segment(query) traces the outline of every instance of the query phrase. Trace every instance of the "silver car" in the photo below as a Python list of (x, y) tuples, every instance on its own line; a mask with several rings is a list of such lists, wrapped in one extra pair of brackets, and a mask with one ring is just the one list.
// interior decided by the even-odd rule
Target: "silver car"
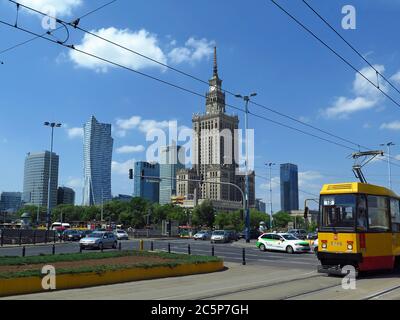
[(211, 243), (215, 243), (219, 242), (226, 243), (230, 241), (229, 239), (229, 235), (226, 231), (222, 230), (217, 230), (212, 233), (211, 239)]
[(113, 232), (101, 231), (96, 231), (87, 236), (87, 237), (80, 240), (80, 246), (82, 249), (91, 248), (103, 249), (106, 248), (112, 248), (116, 249), (118, 244), (118, 240), (116, 236), (115, 236)]

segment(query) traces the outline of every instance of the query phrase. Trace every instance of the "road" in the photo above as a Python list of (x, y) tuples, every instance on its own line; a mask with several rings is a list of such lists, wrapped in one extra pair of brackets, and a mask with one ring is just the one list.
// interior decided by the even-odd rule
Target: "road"
[[(318, 262), (314, 254), (310, 253), (289, 255), (285, 253), (277, 252), (261, 252), (255, 246), (254, 239), (250, 245), (246, 244), (242, 241), (225, 244), (214, 244), (215, 255), (223, 258), (225, 262), (232, 262), (241, 263), (243, 259), (241, 254), (244, 247), (246, 250), (246, 263), (250, 264), (281, 267), (285, 268), (290, 267), (308, 270), (317, 268)], [(162, 240), (153, 240), (154, 250), (168, 250), (168, 242), (171, 247), (171, 252), (182, 253), (188, 253), (188, 246), (190, 243), (192, 255), (212, 255), (212, 244), (208, 241), (198, 241), (183, 239), (170, 241)], [(26, 246), (26, 256), (45, 254), (51, 254), (53, 244), (39, 246)], [(56, 254), (79, 252), (79, 244), (75, 242), (69, 243), (56, 244)], [(22, 247), (14, 247), (12, 248), (0, 248), (0, 256), (22, 256)], [(131, 250), (139, 248), (139, 240), (121, 241), (122, 250)], [(145, 241), (145, 250), (150, 250), (151, 241)]]
[[(229, 244), (215, 244), (215, 254), (225, 259), (226, 270), (215, 273), (173, 278), (157, 279), (90, 288), (36, 294), (7, 298), (11, 299), (36, 300), (42, 299), (65, 300), (71, 299), (90, 300), (108, 299), (117, 300), (267, 300), (361, 300), (400, 299), (400, 278), (398, 274), (384, 273), (378, 273), (357, 279), (355, 290), (347, 290), (342, 287), (342, 278), (320, 274), (316, 273), (317, 260), (313, 254), (297, 254), (293, 255), (277, 252), (261, 252), (252, 246), (241, 242)], [(211, 255), (211, 244), (207, 242), (196, 242), (192, 240), (170, 240), (172, 252), (187, 253), (187, 245), (191, 245), (192, 254)], [(57, 245), (57, 253), (78, 252), (77, 243)], [(51, 252), (51, 246), (26, 248), (29, 255)], [(0, 256), (18, 254), (22, 251), (19, 247), (18, 248), (0, 249)], [(123, 249), (138, 249), (138, 240), (123, 242)], [(168, 241), (154, 241), (155, 250), (166, 250), (168, 246)], [(242, 266), (242, 247), (246, 247), (247, 264)], [(146, 243), (145, 248), (150, 248), (150, 243)]]

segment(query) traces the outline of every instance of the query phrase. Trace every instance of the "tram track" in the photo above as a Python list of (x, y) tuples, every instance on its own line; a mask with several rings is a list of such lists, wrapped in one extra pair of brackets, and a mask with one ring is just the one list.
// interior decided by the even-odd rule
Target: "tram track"
[(400, 290), (400, 285), (399, 285), (385, 289), (382, 290), (366, 297), (365, 297), (360, 300), (373, 300), (378, 299), (387, 295), (394, 292), (394, 291), (399, 290)]
[(196, 300), (206, 300), (213, 299), (221, 297), (232, 294), (242, 293), (261, 289), (274, 287), (284, 285), (295, 282), (298, 282), (311, 279), (324, 277), (323, 275), (317, 274), (312, 274), (312, 275), (300, 278), (297, 278), (280, 281), (272, 282), (261, 284), (256, 285), (243, 288), (234, 288), (236, 289), (231, 288), (228, 290), (214, 294), (204, 295), (205, 296), (196, 297)]

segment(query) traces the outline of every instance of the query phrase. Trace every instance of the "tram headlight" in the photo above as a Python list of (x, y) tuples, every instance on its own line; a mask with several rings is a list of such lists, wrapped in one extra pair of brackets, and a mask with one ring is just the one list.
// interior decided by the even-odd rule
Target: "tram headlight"
[(322, 246), (323, 249), (326, 249), (327, 247), (327, 243), (325, 242), (323, 242), (321, 246)]
[(353, 250), (353, 244), (352, 243), (348, 243), (347, 245), (347, 249), (350, 251)]

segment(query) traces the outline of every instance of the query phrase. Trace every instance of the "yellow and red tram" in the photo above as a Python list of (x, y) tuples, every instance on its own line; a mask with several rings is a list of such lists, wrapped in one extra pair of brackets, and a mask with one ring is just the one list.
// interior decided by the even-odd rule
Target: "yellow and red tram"
[(400, 197), (390, 190), (386, 188), (369, 184), (357, 182), (353, 183), (329, 184), (323, 186), (320, 196), (320, 207), (318, 221), (318, 258), (321, 264), (318, 271), (326, 273), (341, 273), (342, 268), (349, 265), (354, 266), (358, 272), (377, 270), (392, 269), (400, 265)]

